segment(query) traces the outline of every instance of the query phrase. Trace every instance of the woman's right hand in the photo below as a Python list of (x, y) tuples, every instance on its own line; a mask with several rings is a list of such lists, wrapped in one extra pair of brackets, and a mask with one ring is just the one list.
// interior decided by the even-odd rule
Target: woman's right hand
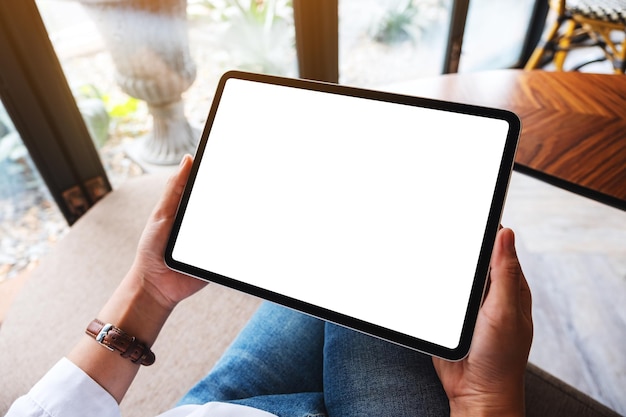
[(531, 312), (531, 293), (519, 263), (515, 249), (515, 239), (513, 231), (505, 228), (498, 232), (491, 261), (490, 284), (486, 297), (478, 315), (470, 353), (464, 360), (457, 362), (450, 362), (437, 358), (433, 358), (434, 365), (450, 402), (451, 416), (524, 416), (524, 376), (533, 335), (533, 326)]

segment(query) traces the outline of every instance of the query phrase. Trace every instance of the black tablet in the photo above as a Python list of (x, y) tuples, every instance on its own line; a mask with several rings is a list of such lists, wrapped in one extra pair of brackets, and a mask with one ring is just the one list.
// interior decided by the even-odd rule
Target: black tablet
[(224, 285), (419, 351), (452, 360), (463, 358), (468, 352), (489, 269), (490, 258), (505, 199), (520, 130), (520, 120), (511, 112), (310, 81), (230, 71), (221, 78), (166, 249), (165, 260), (170, 268), (201, 279)]

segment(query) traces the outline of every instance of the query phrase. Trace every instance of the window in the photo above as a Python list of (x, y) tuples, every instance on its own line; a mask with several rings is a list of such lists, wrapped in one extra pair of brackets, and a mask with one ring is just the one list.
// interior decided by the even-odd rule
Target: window
[[(460, 63), (461, 71), (512, 66), (527, 46), (526, 29), (534, 19), (536, 0), (501, 0), (362, 0), (226, 0), (151, 0), (105, 1), (22, 0), (18, 2), (0, 2), (0, 53), (4, 57), (0, 73), (0, 94), (7, 109), (4, 125), (14, 124), (29, 150), (31, 162), (22, 162), (24, 175), (42, 176), (50, 195), (69, 225), (112, 188), (128, 178), (175, 163), (181, 156), (175, 152), (192, 152), (209, 109), (217, 81), (225, 70), (238, 69), (289, 76), (301, 76), (367, 87), (376, 87), (402, 80), (441, 74), (452, 56), (459, 53), (451, 39), (465, 38)], [(13, 176), (6, 176), (14, 162), (0, 162), (4, 181), (10, 178), (13, 195), (24, 195), (14, 187), (29, 188)], [(175, 146), (162, 146), (162, 140), (172, 137), (183, 140)], [(0, 138), (0, 148), (8, 148), (14, 134)]]

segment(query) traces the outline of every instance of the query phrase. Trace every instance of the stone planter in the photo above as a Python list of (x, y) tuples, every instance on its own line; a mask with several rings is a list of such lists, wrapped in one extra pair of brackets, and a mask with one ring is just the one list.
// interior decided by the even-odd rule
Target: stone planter
[(145, 101), (153, 118), (153, 127), (144, 141), (140, 150), (140, 158), (145, 162), (161, 165), (177, 164), (185, 153), (194, 153), (200, 134), (191, 127), (184, 114), (184, 107), (181, 95), (195, 81), (196, 69), (189, 52), (186, 13), (186, 0), (80, 0), (96, 24), (106, 43), (116, 68), (116, 80), (123, 91), (131, 96)]

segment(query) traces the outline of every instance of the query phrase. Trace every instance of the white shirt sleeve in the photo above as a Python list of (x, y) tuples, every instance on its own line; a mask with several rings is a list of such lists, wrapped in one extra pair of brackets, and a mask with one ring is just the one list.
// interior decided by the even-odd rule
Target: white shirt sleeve
[(87, 414), (91, 417), (121, 417), (118, 404), (114, 398), (96, 382), (77, 366), (64, 357), (25, 395), (17, 399), (8, 411), (6, 417), (83, 417)]
[(273, 414), (260, 410), (246, 406), (235, 404), (215, 402), (211, 402), (201, 405), (185, 405), (170, 410), (156, 417), (278, 417)]
[[(25, 395), (16, 400), (11, 407), (5, 417), (83, 417), (87, 415), (91, 417), (121, 417), (120, 409), (116, 401), (110, 394), (78, 367), (68, 359), (63, 358)], [(158, 417), (276, 417), (272, 414), (242, 405), (212, 402), (202, 405), (190, 405), (178, 407), (163, 413)]]

